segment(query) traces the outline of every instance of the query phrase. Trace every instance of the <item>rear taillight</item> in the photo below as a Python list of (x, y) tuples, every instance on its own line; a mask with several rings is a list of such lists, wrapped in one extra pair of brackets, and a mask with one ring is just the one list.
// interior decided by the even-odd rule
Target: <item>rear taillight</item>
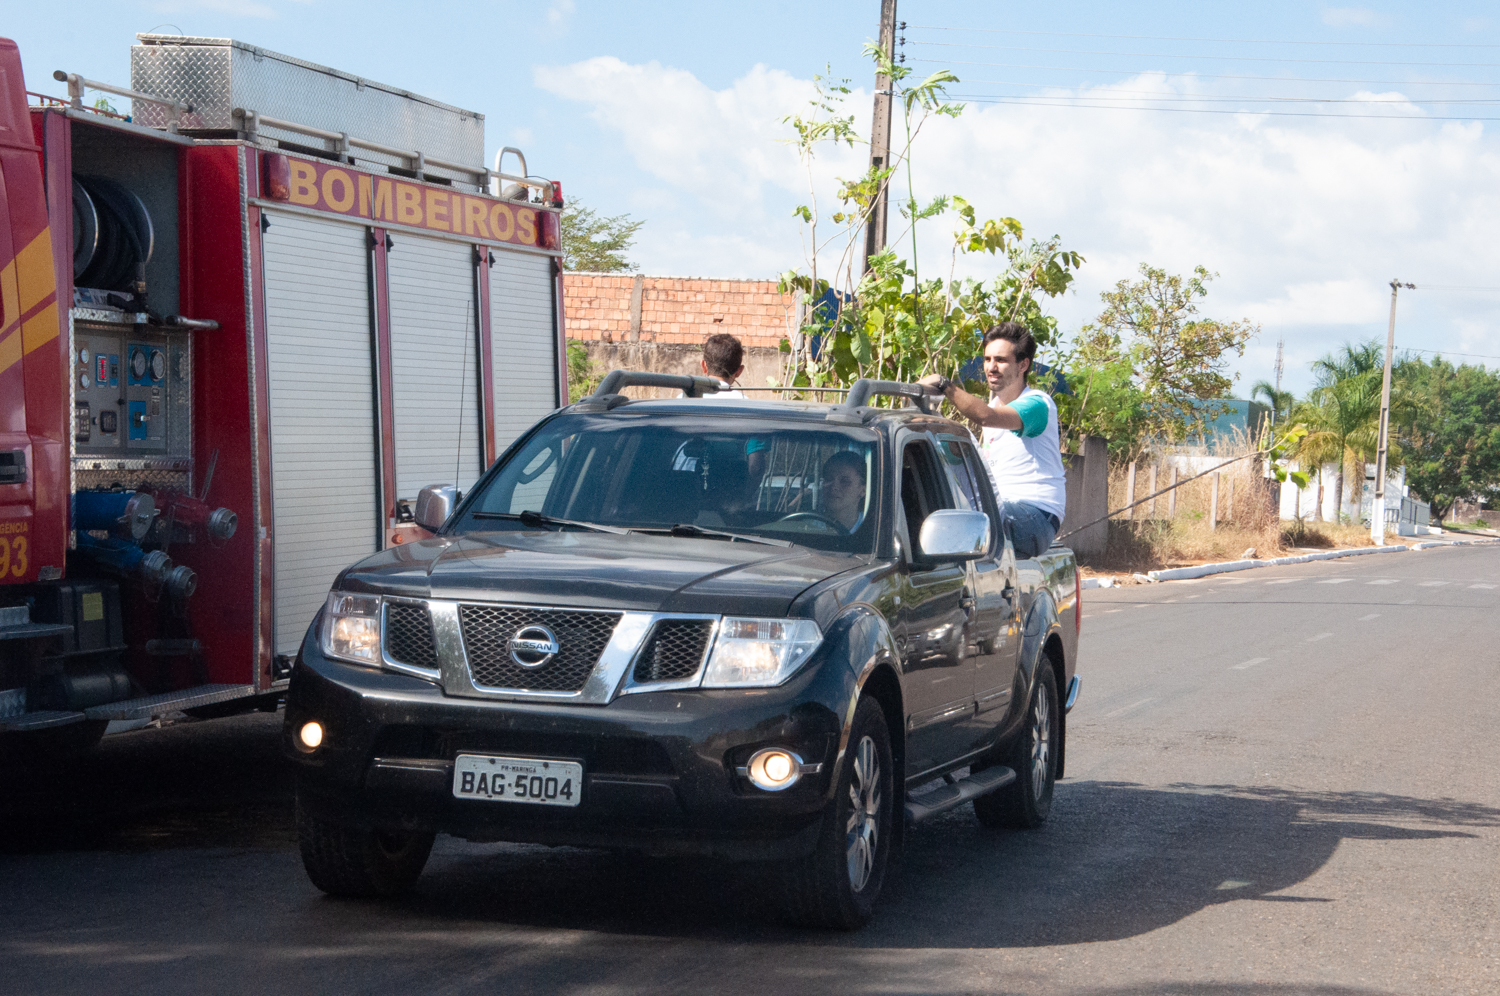
[(541, 211), (539, 215), (539, 243), (542, 248), (554, 250), (561, 248), (560, 233), (560, 217), (558, 213), (550, 211)]
[(1081, 577), (1079, 572), (1075, 569), (1075, 601), (1074, 605), (1075, 613), (1075, 635), (1081, 634)]

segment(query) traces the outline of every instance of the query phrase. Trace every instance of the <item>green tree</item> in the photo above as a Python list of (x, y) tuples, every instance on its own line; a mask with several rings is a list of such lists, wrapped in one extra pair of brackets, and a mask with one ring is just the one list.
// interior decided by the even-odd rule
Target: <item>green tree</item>
[(1265, 380), (1259, 380), (1251, 387), (1250, 400), (1254, 401), (1263, 399), (1271, 412), (1273, 424), (1281, 424), (1286, 421), (1295, 402), (1294, 392), (1277, 389), (1275, 385)]
[(1346, 380), (1371, 377), (1383, 379), (1383, 347), (1375, 340), (1359, 344), (1346, 343), (1337, 351), (1313, 362), (1312, 369), (1319, 386), (1327, 386)]
[[(1311, 392), (1308, 399), (1293, 409), (1290, 417), (1307, 430), (1294, 453), (1304, 467), (1320, 468), (1327, 463), (1337, 463), (1335, 490), (1337, 515), (1343, 515), (1346, 467), (1363, 479), (1363, 465), (1373, 459), (1376, 450), (1381, 399), (1381, 381), (1366, 375), (1354, 375), (1330, 383)], [(1401, 455), (1393, 449), (1389, 461), (1394, 465)]]
[(1235, 380), (1226, 375), (1229, 354), (1242, 356), (1246, 345), (1260, 330), (1250, 321), (1229, 322), (1199, 317), (1197, 301), (1207, 296), (1207, 284), (1217, 276), (1199, 265), (1189, 277), (1171, 274), (1142, 262), (1139, 281), (1119, 280), (1114, 289), (1100, 294), (1105, 307), (1094, 324), (1083, 327), (1079, 342), (1095, 355), (1109, 355), (1129, 359), (1144, 400), (1150, 433), (1177, 441), (1223, 411), (1216, 406), (1202, 404), (1202, 400), (1224, 398)]
[(1479, 498), (1491, 502), (1500, 501), (1500, 374), (1475, 366), (1454, 366), (1437, 356), (1430, 363), (1416, 358), (1403, 360), (1394, 372), (1393, 382), (1399, 385), (1408, 403), (1392, 408), (1392, 433), (1405, 450), (1406, 479), (1412, 491), (1430, 504), (1435, 518), (1441, 523), (1457, 499)]
[(633, 245), (636, 234), (645, 221), (632, 220), (628, 214), (604, 216), (576, 201), (565, 208), (561, 217), (561, 237), (564, 268), (569, 271), (604, 272), (622, 272), (636, 269), (636, 265), (625, 256)]
[(583, 343), (576, 340), (568, 340), (566, 353), (569, 395), (569, 403), (578, 401), (594, 392), (602, 378)]
[(1138, 455), (1146, 440), (1146, 430), (1149, 420), (1143, 394), (1135, 382), (1135, 371), (1127, 358), (1117, 357), (1096, 363), (1077, 362), (1069, 368), (1067, 376), (1073, 394), (1056, 396), (1060, 422), (1067, 427), (1067, 437), (1077, 438), (1083, 435), (1095, 435), (1107, 439), (1111, 453), (1131, 458)]
[[(1056, 341), (1056, 321), (1044, 312), (1039, 299), (1064, 293), (1083, 257), (1062, 248), (1059, 238), (1023, 244), (1023, 227), (1013, 218), (980, 221), (974, 207), (961, 197), (940, 195), (922, 204), (912, 188), (911, 159), (918, 134), (932, 116), (957, 116), (964, 108), (945, 99), (945, 87), (958, 78), (942, 69), (917, 82), (910, 82), (911, 67), (892, 63), (876, 45), (866, 45), (866, 53), (890, 79), (901, 117), (903, 143), (892, 149), (889, 163), (852, 180), (841, 180), (835, 196), (839, 208), (825, 219), (820, 210), (811, 164), (821, 146), (862, 144), (851, 115), (843, 114), (848, 82), (819, 75), (810, 113), (784, 118), (796, 134), (791, 141), (808, 171), (810, 202), (794, 210), (802, 222), (807, 268), (781, 274), (782, 292), (799, 291), (807, 311), (799, 341), (784, 343), (788, 358), (784, 383), (790, 386), (838, 386), (863, 376), (910, 381), (932, 371), (954, 376), (978, 353), (982, 330), (1001, 320), (1024, 321), (1044, 346)], [(992, 281), (943, 279), (923, 279), (917, 265), (915, 240), (905, 260), (898, 250), (919, 224), (951, 210), (960, 218), (952, 249), (953, 264), (960, 253), (988, 253), (1006, 262), (1003, 272)], [(868, 273), (856, 274), (865, 227), (882, 188), (899, 172), (907, 179), (906, 197), (892, 200), (908, 223), (885, 251), (870, 257)], [(824, 307), (831, 287), (839, 288), (844, 303), (835, 315)], [(810, 342), (815, 335), (823, 342), (817, 358), (811, 355)]]

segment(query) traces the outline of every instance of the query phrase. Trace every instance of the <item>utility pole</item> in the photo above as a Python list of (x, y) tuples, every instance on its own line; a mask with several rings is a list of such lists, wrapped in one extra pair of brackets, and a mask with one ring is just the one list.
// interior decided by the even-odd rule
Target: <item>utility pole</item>
[[(1283, 358), (1284, 336), (1279, 337), (1274, 370), (1276, 395), (1280, 395), (1283, 371)], [(1271, 424), (1275, 425), (1276, 416), (1275, 405), (1279, 402), (1273, 397), (1273, 406), (1271, 414)]]
[(1394, 336), (1398, 292), (1399, 288), (1416, 289), (1414, 284), (1393, 279), (1390, 283), (1392, 293), (1388, 332), (1384, 361), (1381, 404), (1375, 474), (1375, 492), (1372, 505), (1371, 536), (1376, 546), (1384, 545), (1384, 498), (1389, 428), (1389, 417)]
[[(888, 166), (892, 110), (892, 80), (886, 74), (877, 74), (876, 79), (870, 142), (870, 169), (884, 169)], [(888, 182), (880, 181), (866, 225), (866, 237), (861, 269), (862, 274), (869, 270), (869, 257), (882, 251), (886, 244), (888, 204)], [(881, 0), (881, 14), (879, 34), (879, 44), (887, 59), (894, 60), (897, 0)]]

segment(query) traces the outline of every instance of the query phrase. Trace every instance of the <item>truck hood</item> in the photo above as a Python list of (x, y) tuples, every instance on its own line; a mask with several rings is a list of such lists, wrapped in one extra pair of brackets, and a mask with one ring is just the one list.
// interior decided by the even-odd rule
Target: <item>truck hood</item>
[(338, 583), (342, 589), (408, 597), (511, 602), (537, 605), (772, 616), (785, 615), (794, 599), (813, 584), (866, 563), (866, 558), (793, 547), (654, 535), (620, 535), (571, 531), (501, 531), (435, 538), (391, 548), (348, 569)]

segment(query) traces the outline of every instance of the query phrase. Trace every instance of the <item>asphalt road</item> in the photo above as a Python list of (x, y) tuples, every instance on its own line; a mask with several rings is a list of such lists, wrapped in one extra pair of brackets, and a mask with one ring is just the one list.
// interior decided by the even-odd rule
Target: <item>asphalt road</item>
[(717, 866), (619, 858), (581, 850), (440, 842), (414, 896), (389, 905), (328, 900), (304, 879), (290, 825), (291, 785), (274, 747), (279, 716), (257, 715), (112, 736), (90, 757), (42, 772), (7, 768), (0, 781), (0, 986), (6, 993), (660, 993), (1205, 994), (1215, 996), (1500, 994), (1500, 660), (1500, 548), (1458, 548), (1267, 569), (1205, 580), (1087, 592), (1082, 651), (1083, 697), (1071, 717), (1068, 778), (1059, 785), (1052, 821), (1037, 833), (985, 832), (966, 807), (914, 831), (900, 876), (873, 924), (853, 936), (795, 932), (776, 925), (752, 873)]

